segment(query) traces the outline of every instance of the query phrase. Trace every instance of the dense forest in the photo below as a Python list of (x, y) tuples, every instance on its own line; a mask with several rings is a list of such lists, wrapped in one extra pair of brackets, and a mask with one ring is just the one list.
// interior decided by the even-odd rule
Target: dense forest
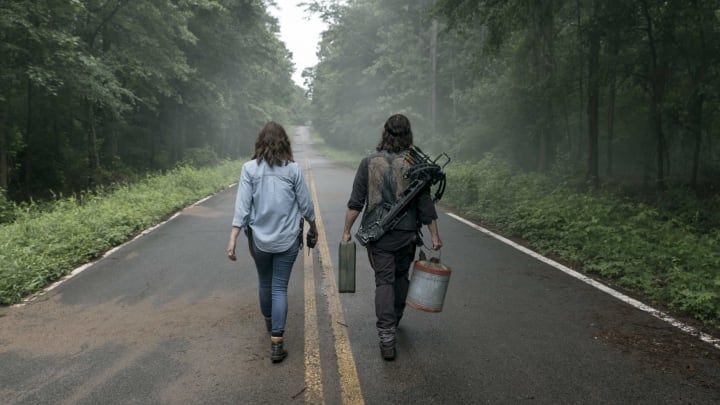
[(290, 121), (305, 99), (303, 89), (293, 84), (291, 55), (279, 38), (277, 21), (267, 13), (268, 3), (260, 0), (48, 0), (0, 0), (0, 194), (17, 201), (75, 192), (125, 178), (129, 175), (167, 169), (187, 160), (205, 163), (217, 157), (247, 156), (259, 127), (267, 119)]
[[(529, 171), (565, 173), (597, 187), (601, 184), (625, 184), (664, 191), (670, 185), (685, 185), (713, 193), (720, 176), (720, 111), (718, 63), (720, 58), (720, 1), (586, 0), (433, 0), (411, 1), (363, 0), (321, 0), (308, 2), (309, 9), (320, 14), (328, 25), (318, 49), (319, 63), (305, 73), (313, 106), (312, 123), (329, 144), (364, 151), (373, 147), (383, 118), (396, 111), (410, 115), (420, 145), (431, 151), (447, 151), (458, 160), (474, 161), (491, 152)], [(289, 52), (278, 38), (278, 22), (266, 11), (274, 2), (259, 0), (152, 0), (148, 1), (104, 0), (48, 1), (0, 0), (0, 193), (16, 201), (76, 191), (123, 178), (131, 173), (170, 168), (179, 162), (239, 155), (247, 151), (259, 125), (270, 118), (289, 123), (301, 121), (305, 93), (291, 81), (292, 64)]]
[(313, 124), (330, 144), (364, 150), (374, 147), (383, 121), (389, 114), (400, 111), (410, 115), (420, 145), (435, 151), (445, 151), (462, 160), (473, 161), (490, 152), (528, 171), (564, 173), (594, 187), (618, 183), (648, 190), (663, 190), (675, 184), (713, 191), (720, 179), (720, 69), (720, 1), (682, 0), (465, 0), (411, 1), (357, 0), (344, 2), (318, 1), (311, 5), (329, 25), (320, 45), (318, 66), (303, 73), (310, 79), (314, 113)]
[[(303, 72), (307, 89), (293, 84), (291, 54), (279, 38), (278, 21), (267, 12), (282, 0), (0, 0), (0, 234), (2, 263), (13, 264), (0, 275), (0, 302), (10, 303), (39, 288), (195, 198), (217, 189), (203, 183), (225, 184), (235, 161), (206, 170), (194, 170), (226, 158), (248, 157), (259, 126), (271, 119), (287, 124), (311, 123), (329, 147), (350, 150), (353, 159), (376, 146), (384, 119), (400, 111), (412, 119), (416, 143), (432, 155), (443, 151), (451, 155), (446, 202), (476, 220), (524, 241), (534, 249), (688, 315), (708, 324), (720, 325), (720, 192), (720, 0), (307, 0), (306, 9), (319, 14), (328, 26), (317, 48), (319, 63)], [(33, 202), (50, 198), (52, 210)], [(140, 190), (127, 197), (129, 184), (136, 184)], [(142, 214), (157, 204), (160, 213)]]

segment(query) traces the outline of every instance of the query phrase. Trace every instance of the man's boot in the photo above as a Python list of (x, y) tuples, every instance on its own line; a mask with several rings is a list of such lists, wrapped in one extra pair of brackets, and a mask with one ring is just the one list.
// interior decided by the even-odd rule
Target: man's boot
[(378, 328), (378, 332), (380, 340), (379, 344), (382, 357), (386, 360), (393, 360), (396, 354), (395, 343), (395, 327), (391, 328)]

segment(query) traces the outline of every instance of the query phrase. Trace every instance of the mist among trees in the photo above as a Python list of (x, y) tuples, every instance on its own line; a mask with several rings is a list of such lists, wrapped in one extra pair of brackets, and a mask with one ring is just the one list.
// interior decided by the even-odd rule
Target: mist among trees
[(303, 91), (291, 81), (292, 66), (289, 52), (277, 36), (278, 22), (267, 13), (265, 2), (258, 0), (159, 0), (137, 1), (115, 0), (0, 0), (0, 188), (16, 201), (72, 192), (123, 179), (134, 173), (167, 169), (183, 161), (209, 163), (218, 157), (249, 156), (258, 130), (266, 120), (289, 121), (304, 98)]
[(413, 123), (416, 143), (432, 156), (445, 151), (455, 159), (448, 169), (447, 203), (470, 218), (521, 240), (538, 252), (554, 257), (668, 308), (715, 326), (720, 318), (720, 280), (718, 274), (720, 231), (720, 105), (718, 95), (720, 87), (720, 1), (590, 0), (437, 0), (413, 1), (357, 0), (343, 2), (317, 1), (311, 6), (323, 15), (329, 26), (321, 40), (318, 65), (304, 73), (311, 84), (313, 125), (329, 144), (363, 153), (376, 147), (385, 118), (398, 111), (407, 114)]
[(327, 141), (336, 146), (367, 150), (375, 147), (383, 120), (392, 113), (404, 112), (412, 119), (418, 144), (436, 152), (446, 151), (459, 160), (474, 161), (491, 152), (526, 170), (558, 173), (585, 180), (594, 188), (603, 182), (642, 186), (649, 190), (664, 190), (668, 185), (715, 186), (720, 178), (719, 105), (720, 1), (584, 0), (544, 0), (522, 1), (464, 0), (406, 1), (358, 0), (343, 2), (315, 2), (312, 7), (330, 24), (321, 41), (318, 66), (304, 73), (312, 79), (313, 124)]
[(278, 37), (278, 24), (267, 12), (270, 2), (258, 0), (157, 0), (138, 2), (120, 0), (4, 1), (0, 3), (0, 189), (14, 200), (73, 192), (126, 177), (130, 173), (166, 169), (186, 160), (209, 161), (219, 157), (247, 155), (258, 127), (270, 118), (289, 124), (309, 119), (330, 145), (364, 151), (374, 148), (384, 118), (395, 112), (407, 113), (413, 122), (418, 144), (432, 152), (447, 151), (457, 160), (476, 161), (489, 152), (529, 171), (561, 173), (592, 184), (623, 184), (661, 190), (679, 184), (709, 190), (720, 177), (719, 107), (720, 1), (584, 0), (541, 0), (525, 1), (455, 0), (394, 1), (380, 0), (316, 1), (306, 4), (329, 24), (318, 48), (319, 64), (305, 72), (312, 104), (312, 117), (303, 117), (304, 91), (292, 83), (290, 54)]

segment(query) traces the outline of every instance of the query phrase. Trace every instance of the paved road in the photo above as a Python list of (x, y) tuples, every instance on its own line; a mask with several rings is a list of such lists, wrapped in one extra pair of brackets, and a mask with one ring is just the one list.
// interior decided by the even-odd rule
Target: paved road
[(290, 355), (282, 364), (272, 364), (269, 359), (269, 340), (258, 308), (255, 271), (246, 249), (240, 249), (238, 262), (229, 262), (224, 255), (235, 191), (233, 187), (189, 209), (147, 235), (128, 244), (82, 272), (22, 306), (0, 308), (0, 404), (217, 404), (294, 403), (441, 404), (462, 403), (703, 404), (720, 403), (720, 351), (480, 232), (441, 213), (440, 228), (445, 245), (441, 259), (453, 269), (443, 313), (426, 313), (409, 308), (400, 328), (397, 360), (388, 363), (380, 359), (374, 327), (373, 278), (362, 250), (358, 251), (356, 293), (337, 293), (337, 244), (354, 171), (335, 166), (314, 151), (306, 130), (301, 128), (292, 138), (296, 157), (304, 166), (319, 209), (321, 242), (309, 257), (305, 251), (297, 260), (291, 280), (286, 345)]

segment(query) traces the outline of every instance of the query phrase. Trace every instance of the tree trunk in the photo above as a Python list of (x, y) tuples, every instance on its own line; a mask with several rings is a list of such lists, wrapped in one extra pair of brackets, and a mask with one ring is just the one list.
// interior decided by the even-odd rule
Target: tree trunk
[(431, 27), (430, 57), (431, 61), (431, 123), (432, 137), (435, 137), (437, 128), (436, 119), (436, 114), (437, 108), (436, 104), (437, 92), (437, 47), (438, 25), (437, 19), (433, 19)]
[(662, 125), (662, 114), (661, 107), (664, 97), (664, 89), (667, 69), (664, 63), (659, 66), (653, 29), (652, 21), (646, 1), (642, 2), (643, 13), (646, 21), (646, 31), (650, 53), (649, 68), (649, 76), (651, 92), (650, 103), (649, 108), (651, 129), (656, 141), (656, 187), (663, 192), (666, 188), (665, 175), (665, 158), (666, 148)]
[(700, 154), (702, 142), (703, 113), (704, 97), (700, 90), (705, 78), (707, 70), (705, 33), (705, 15), (699, 8), (698, 1), (693, 1), (693, 5), (697, 18), (697, 26), (699, 31), (700, 47), (700, 60), (692, 75), (689, 100), (688, 117), (688, 127), (694, 138), (694, 145), (691, 178), (691, 184), (692, 188), (696, 189), (698, 185), (698, 181), (700, 162)]
[(606, 154), (607, 174), (608, 178), (612, 178), (614, 174), (613, 165), (613, 155), (614, 133), (615, 114), (616, 104), (616, 92), (617, 94), (616, 85), (616, 78), (614, 70), (611, 74), (609, 86), (607, 118), (607, 135)]
[[(578, 72), (577, 82), (578, 88), (578, 95), (579, 111), (580, 117), (582, 117), (585, 111), (584, 78), (584, 51), (582, 33), (578, 28), (578, 62), (577, 60)], [(576, 0), (576, 21), (577, 27), (581, 27), (581, 19), (582, 15), (581, 4), (581, 0)], [(574, 156), (578, 161), (582, 161), (582, 153), (581, 140), (576, 143)], [(581, 118), (578, 121), (578, 134), (581, 138), (585, 132), (584, 127), (584, 120)]]
[(539, 28), (542, 40), (541, 44), (542, 48), (542, 61), (543, 65), (542, 72), (542, 88), (543, 93), (542, 97), (544, 104), (544, 116), (541, 121), (542, 123), (540, 130), (539, 159), (538, 170), (545, 173), (553, 162), (554, 144), (553, 137), (555, 129), (554, 124), (553, 94), (554, 90), (554, 26), (553, 1), (547, 0), (536, 3), (539, 8)]
[(180, 105), (174, 104), (172, 107), (172, 119), (171, 117), (173, 131), (171, 135), (174, 139), (173, 143), (174, 156), (175, 154), (174, 161), (176, 162), (184, 158), (186, 147), (185, 126), (183, 121), (183, 117), (180, 110)]
[(6, 103), (4, 102), (0, 104), (0, 189), (2, 193), (7, 193), (8, 183), (8, 158), (9, 140), (7, 124), (7, 112)]
[(110, 138), (110, 156), (112, 160), (114, 165), (120, 160), (119, 141), (119, 132), (115, 125), (109, 132)]
[[(452, 97), (452, 110), (451, 121), (452, 125), (451, 129), (452, 143), (455, 144), (458, 142), (458, 129), (457, 131), (458, 123), (457, 101), (457, 97)], [(451, 94), (455, 94), (457, 88), (455, 74), (453, 71), (451, 82)]]
[(665, 77), (665, 73), (663, 71), (656, 73), (653, 83), (653, 91), (651, 96), (650, 105), (651, 128), (655, 137), (656, 145), (656, 184), (658, 189), (662, 191), (666, 190), (665, 173), (665, 162), (666, 148), (662, 124), (662, 114), (660, 106), (663, 100), (663, 89)]
[(700, 155), (702, 140), (702, 123), (703, 95), (695, 94), (691, 103), (690, 110), (688, 114), (688, 122), (690, 131), (693, 135), (694, 139), (694, 144), (691, 179), (691, 188), (696, 189), (698, 185), (698, 176), (700, 164)]
[(692, 135), (694, 140), (694, 144), (691, 177), (690, 183), (692, 188), (696, 189), (698, 185), (698, 181), (700, 162), (700, 155), (702, 143), (703, 110), (704, 100), (704, 95), (700, 91), (707, 69), (704, 60), (695, 70), (692, 75), (690, 95), (688, 103), (687, 122), (688, 130)]
[(597, 18), (599, 13), (599, 5), (598, 0), (593, 1), (593, 15), (591, 19), (592, 28), (590, 28), (589, 35), (588, 82), (588, 104), (587, 108), (588, 122), (588, 169), (587, 176), (594, 189), (599, 189), (599, 80), (599, 67), (600, 35), (597, 27), (594, 22)]
[(619, 52), (620, 40), (616, 32), (610, 32), (611, 37), (609, 41), (608, 69), (608, 95), (607, 118), (607, 136), (606, 153), (607, 177), (610, 178), (614, 176), (613, 163), (614, 129), (616, 109), (617, 83), (617, 61)]
[(97, 142), (97, 137), (95, 125), (95, 121), (93, 107), (91, 103), (87, 100), (87, 126), (86, 130), (87, 140), (87, 144), (88, 174), (88, 187), (94, 187), (97, 183), (99, 175), (99, 168), (100, 166)]
[(32, 91), (32, 83), (28, 77), (27, 84), (26, 122), (25, 137), (24, 143), (25, 145), (25, 156), (23, 161), (24, 177), (24, 190), (26, 198), (31, 196), (31, 182), (33, 171), (33, 161), (34, 155), (33, 150), (32, 125), (33, 116), (32, 103), (33, 92)]

